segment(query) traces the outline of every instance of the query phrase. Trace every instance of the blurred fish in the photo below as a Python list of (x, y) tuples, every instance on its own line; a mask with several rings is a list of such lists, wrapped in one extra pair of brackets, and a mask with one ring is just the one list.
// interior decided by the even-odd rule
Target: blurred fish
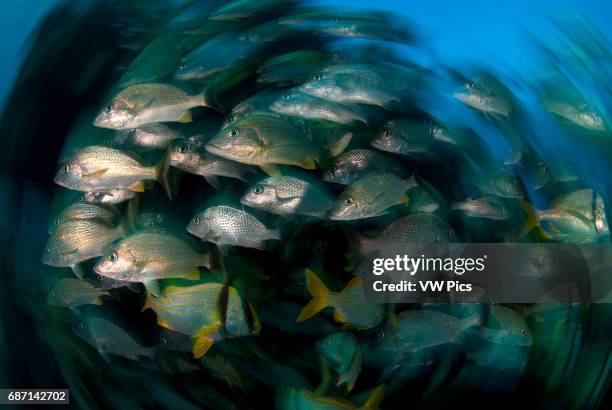
[(216, 189), (220, 188), (219, 176), (234, 178), (245, 181), (248, 174), (254, 173), (256, 171), (249, 166), (204, 152), (202, 142), (191, 140), (178, 140), (172, 147), (170, 153), (170, 165), (189, 173), (203, 176)]
[(316, 347), (323, 357), (329, 361), (332, 367), (339, 376), (335, 386), (339, 387), (346, 384), (348, 392), (353, 389), (355, 382), (361, 371), (361, 353), (355, 337), (351, 334), (347, 332), (339, 332), (328, 336), (318, 341)]
[(250, 188), (245, 193), (241, 199), (241, 203), (261, 210), (281, 215), (301, 214), (322, 217), (333, 207), (334, 203), (329, 193), (316, 183), (290, 176), (282, 176), (272, 176), (256, 183)]
[(390, 224), (386, 226), (376, 238), (370, 238), (363, 236), (359, 237), (360, 251), (366, 255), (384, 250), (392, 252), (395, 249), (406, 249), (406, 244), (427, 244), (455, 242), (457, 238), (456, 234), (446, 222), (434, 214), (426, 213), (402, 216)]
[(374, 147), (383, 151), (406, 155), (419, 154), (430, 154), (432, 150), (432, 144), (437, 142), (447, 144), (458, 147), (467, 148), (474, 142), (474, 138), (461, 131), (453, 130), (442, 126), (432, 121), (421, 122), (413, 120), (400, 118), (388, 121), (370, 143)]
[(397, 352), (412, 352), (444, 345), (459, 343), (467, 330), (481, 325), (481, 318), (477, 314), (463, 319), (445, 313), (432, 310), (409, 310), (399, 314), (382, 332), (381, 349)]
[(143, 347), (138, 341), (125, 330), (109, 320), (101, 317), (88, 316), (74, 326), (73, 331), (80, 337), (96, 349), (107, 362), (110, 362), (109, 354), (120, 356), (134, 361), (138, 361), (140, 357), (147, 357), (152, 358), (154, 354), (154, 348)]
[(275, 116), (263, 114), (252, 114), (237, 120), (221, 130), (214, 138), (207, 143), (205, 147), (208, 152), (232, 160), (247, 164), (264, 166), (274, 164), (296, 165), (308, 169), (316, 169), (316, 163), (319, 159), (319, 152), (306, 137), (303, 131), (290, 123)]
[(358, 329), (367, 329), (375, 327), (381, 323), (384, 317), (384, 305), (367, 303), (364, 301), (362, 281), (360, 277), (354, 277), (341, 292), (331, 292), (313, 271), (306, 269), (305, 273), (306, 277), (306, 283), (308, 291), (313, 298), (303, 309), (297, 319), (297, 323), (308, 319), (326, 307), (332, 307), (334, 310), (334, 319), (338, 322), (343, 324), (347, 327)]
[(47, 302), (52, 305), (67, 307), (73, 309), (79, 306), (90, 304), (100, 305), (103, 303), (101, 297), (104, 296), (111, 296), (109, 292), (98, 288), (89, 281), (82, 279), (77, 279), (65, 278), (56, 283), (48, 295)]
[(282, 115), (293, 116), (307, 119), (329, 121), (348, 125), (358, 123), (364, 123), (367, 127), (367, 120), (357, 107), (340, 104), (331, 102), (296, 91), (288, 91), (281, 96), (281, 98), (274, 102), (270, 107), (272, 111)]
[(413, 214), (424, 213), (430, 213), (435, 212), (446, 206), (446, 201), (442, 194), (430, 184), (421, 178), (417, 178), (417, 186), (408, 191), (408, 195), (409, 199), (408, 208), (409, 213)]
[(278, 85), (291, 85), (303, 83), (310, 79), (313, 71), (317, 71), (323, 68), (327, 64), (335, 58), (331, 53), (322, 51), (308, 50), (294, 51), (274, 57), (262, 64), (258, 70), (258, 77), (257, 81), (261, 83), (275, 83)]
[(86, 202), (75, 202), (62, 210), (49, 224), (48, 233), (50, 233), (58, 226), (70, 220), (92, 220), (95, 222), (111, 227), (116, 226), (119, 221), (121, 216), (117, 210), (111, 207), (88, 203)]
[(323, 176), (323, 180), (345, 185), (349, 185), (360, 177), (372, 172), (390, 172), (402, 176), (406, 176), (406, 171), (399, 163), (372, 150), (356, 149), (338, 155), (334, 160), (329, 170), (327, 170)]
[(466, 81), (462, 88), (454, 93), (453, 96), (464, 104), (482, 113), (486, 116), (497, 116), (510, 117), (512, 110), (512, 103), (509, 90), (496, 78), (492, 74), (483, 73), (470, 80)]
[(458, 202), (451, 204), (451, 210), (456, 211), (460, 211), (470, 217), (483, 218), (495, 220), (504, 220), (510, 218), (510, 212), (503, 200), (494, 196), (485, 196), (475, 199), (469, 198), (463, 202)]
[(529, 346), (533, 343), (533, 338), (529, 328), (525, 320), (521, 315), (510, 308), (502, 306), (497, 306), (493, 305), (489, 307), (489, 321), (486, 328), (482, 329), (481, 337), (492, 343), (501, 343), (516, 346)]
[(252, 215), (244, 211), (228, 206), (214, 206), (196, 214), (189, 223), (187, 227), (187, 231), (203, 240), (212, 242), (220, 246), (227, 245), (239, 246), (260, 249), (265, 249), (265, 240), (280, 240), (279, 229), (268, 229), (256, 218)]
[[(247, 62), (250, 58), (255, 56), (260, 47), (258, 44), (252, 42), (239, 39), (236, 33), (232, 32), (223, 32), (206, 41), (200, 46), (187, 55), (182, 61), (175, 73), (175, 78), (182, 81), (189, 80), (204, 79), (222, 71), (233, 67), (243, 62)], [(207, 105), (206, 101), (206, 97), (201, 97), (201, 105)]]
[(180, 278), (196, 280), (200, 277), (198, 266), (210, 267), (208, 254), (202, 254), (185, 239), (180, 238), (162, 230), (152, 229), (135, 233), (128, 236), (112, 246), (96, 264), (93, 269), (98, 275), (123, 281), (143, 283), (150, 292), (157, 295), (160, 291), (156, 280), (171, 278)]
[(163, 149), (167, 148), (173, 140), (177, 139), (180, 135), (178, 131), (174, 130), (163, 124), (151, 124), (132, 129), (118, 130), (113, 141), (117, 144), (124, 146), (133, 147), (143, 151), (148, 150)]
[(82, 199), (87, 202), (92, 203), (100, 204), (115, 205), (129, 200), (134, 198), (136, 194), (135, 192), (128, 189), (112, 189), (107, 191), (92, 191), (84, 193)]
[(596, 191), (591, 189), (583, 189), (559, 196), (552, 201), (548, 210), (540, 211), (524, 201), (521, 204), (526, 212), (528, 217), (526, 224), (525, 232), (529, 232), (533, 227), (538, 226), (541, 232), (548, 238), (552, 240), (576, 242), (592, 242), (609, 235), (609, 230), (603, 197)]
[(82, 191), (106, 191), (118, 189), (140, 192), (144, 191), (144, 180), (156, 180), (161, 182), (169, 193), (166, 177), (168, 163), (167, 159), (163, 159), (157, 166), (151, 167), (143, 165), (141, 161), (126, 152), (102, 146), (89, 146), (73, 154), (59, 169), (54, 180), (58, 184), (67, 188)]
[(384, 385), (381, 385), (368, 392), (368, 396), (360, 406), (345, 399), (339, 398), (332, 398), (316, 394), (308, 390), (289, 387), (282, 387), (278, 389), (276, 397), (276, 408), (284, 410), (313, 410), (317, 409), (322, 410), (378, 410), (384, 395)]
[(71, 267), (78, 277), (82, 277), (82, 273), (77, 265), (79, 263), (103, 255), (105, 249), (114, 241), (125, 235), (125, 229), (122, 224), (112, 228), (95, 222), (91, 220), (68, 220), (55, 228), (49, 238), (43, 254), (42, 263), (52, 266), (61, 267)]
[(218, 109), (216, 103), (207, 95), (208, 89), (197, 95), (190, 95), (181, 89), (168, 84), (158, 83), (144, 83), (130, 86), (124, 89), (114, 96), (110, 103), (98, 114), (94, 121), (94, 125), (101, 128), (122, 129), (132, 129), (144, 125), (165, 122), (192, 122), (191, 108), (202, 106)]
[(468, 353), (468, 357), (474, 361), (479, 365), (501, 370), (523, 368), (528, 363), (528, 354), (529, 352), (519, 346), (493, 343), (475, 352)]
[(391, 173), (382, 173), (376, 172), (367, 174), (352, 183), (339, 197), (334, 208), (331, 212), (329, 217), (333, 220), (350, 220), (366, 218), (378, 216), (388, 213), (388, 209), (393, 206), (402, 203), (407, 203), (409, 200), (405, 192), (417, 185), (414, 177), (405, 180)]
[(311, 80), (299, 87), (300, 92), (339, 103), (348, 103), (372, 105), (387, 108), (391, 108), (401, 101), (395, 83), (402, 82), (398, 73), (389, 78), (389, 73), (370, 65), (352, 65), (348, 64), (328, 67), (313, 76)]
[(504, 168), (482, 168), (479, 166), (475, 166), (475, 170), (469, 167), (465, 170), (464, 175), (468, 181), (482, 191), (483, 193), (504, 198), (517, 199), (521, 199), (525, 196), (521, 181), (518, 175)]

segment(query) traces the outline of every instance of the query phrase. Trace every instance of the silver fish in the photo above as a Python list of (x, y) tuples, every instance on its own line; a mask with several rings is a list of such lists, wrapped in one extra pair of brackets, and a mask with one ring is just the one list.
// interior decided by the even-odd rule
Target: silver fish
[(200, 94), (192, 95), (172, 85), (160, 83), (145, 83), (130, 86), (116, 94), (111, 101), (98, 115), (94, 121), (94, 125), (101, 128), (120, 129), (132, 129), (143, 125), (164, 122), (193, 122), (189, 109), (200, 106), (209, 107), (213, 105), (205, 94), (206, 90)]
[(195, 215), (189, 223), (187, 227), (187, 231), (203, 240), (209, 241), (221, 246), (224, 245), (232, 245), (260, 249), (264, 249), (264, 241), (269, 240), (280, 240), (279, 229), (268, 229), (257, 219), (253, 215), (241, 210), (227, 206), (213, 206)]
[(65, 278), (56, 283), (50, 292), (47, 299), (48, 303), (53, 305), (74, 308), (83, 305), (91, 304), (102, 305), (102, 296), (110, 296), (109, 292), (98, 288), (90, 282), (83, 279)]
[(116, 144), (133, 147), (143, 151), (147, 150), (164, 149), (168, 147), (172, 141), (180, 137), (179, 132), (162, 124), (151, 124), (128, 130), (118, 130), (113, 140)]
[(115, 205), (132, 199), (136, 196), (136, 192), (129, 190), (116, 189), (112, 189), (107, 191), (92, 191), (84, 193), (82, 197), (83, 201), (91, 203), (100, 204)]
[(391, 207), (399, 204), (408, 202), (407, 191), (417, 185), (413, 177), (405, 180), (393, 174), (387, 173), (376, 172), (367, 174), (354, 182), (341, 194), (336, 203), (329, 216), (333, 220), (350, 220), (366, 218), (378, 216), (386, 214)]
[(396, 161), (371, 150), (361, 149), (355, 149), (338, 155), (334, 160), (330, 168), (323, 174), (323, 181), (332, 182), (345, 185), (349, 185), (357, 179), (371, 172), (390, 172), (402, 176), (406, 176), (406, 170)]
[(460, 211), (471, 217), (483, 218), (497, 220), (504, 220), (510, 218), (510, 212), (506, 205), (502, 199), (494, 196), (485, 196), (475, 199), (468, 198), (465, 202), (458, 202), (451, 204), (451, 210)]
[(294, 177), (288, 176), (271, 176), (255, 184), (245, 193), (241, 199), (241, 203), (261, 210), (281, 215), (300, 214), (317, 216), (321, 217), (333, 207), (334, 203), (330, 194), (321, 187), (314, 183)]
[(76, 202), (66, 207), (50, 222), (48, 232), (49, 233), (58, 226), (67, 221), (76, 219), (81, 220), (93, 220), (111, 227), (116, 225), (120, 218), (119, 212), (115, 208), (84, 202)]

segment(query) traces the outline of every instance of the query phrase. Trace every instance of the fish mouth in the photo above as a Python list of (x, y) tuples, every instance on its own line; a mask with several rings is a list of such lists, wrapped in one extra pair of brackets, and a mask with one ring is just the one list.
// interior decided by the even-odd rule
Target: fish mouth
[(225, 154), (225, 150), (221, 147), (220, 146), (213, 143), (208, 143), (206, 144), (205, 145), (205, 150), (210, 153), (215, 155), (222, 156)]

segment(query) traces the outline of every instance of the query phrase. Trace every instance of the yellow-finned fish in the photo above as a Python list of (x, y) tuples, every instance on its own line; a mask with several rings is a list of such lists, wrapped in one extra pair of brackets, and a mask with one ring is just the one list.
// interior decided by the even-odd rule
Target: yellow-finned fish
[(120, 219), (120, 213), (114, 208), (106, 206), (84, 202), (76, 202), (63, 209), (49, 225), (48, 232), (49, 233), (59, 225), (69, 220), (81, 219), (82, 220), (93, 220), (99, 223), (114, 227)]
[(103, 146), (93, 145), (78, 151), (66, 160), (59, 169), (54, 179), (56, 183), (66, 188), (85, 192), (94, 191), (106, 191), (120, 189), (124, 189), (137, 192), (144, 192), (146, 180), (155, 180), (163, 184), (169, 196), (170, 191), (166, 177), (169, 165), (169, 157), (166, 155), (157, 166), (145, 166), (140, 159), (127, 152)]
[(98, 115), (94, 121), (94, 125), (101, 128), (120, 129), (129, 129), (136, 128), (142, 125), (166, 122), (192, 122), (190, 109), (198, 106), (213, 107), (214, 105), (206, 95), (206, 90), (196, 95), (189, 95), (186, 91), (168, 84), (158, 83), (144, 83), (130, 86), (117, 93), (110, 102)]
[(210, 153), (246, 164), (262, 166), (277, 164), (294, 165), (307, 169), (315, 169), (320, 155), (319, 150), (307, 138), (302, 130), (288, 121), (277, 116), (269, 114), (253, 113), (239, 119), (223, 128), (215, 137), (206, 144), (205, 148)]
[(300, 322), (308, 319), (326, 307), (331, 307), (335, 309), (333, 315), (336, 322), (343, 323), (348, 327), (359, 329), (366, 329), (374, 327), (381, 323), (384, 317), (384, 306), (380, 304), (376, 304), (366, 303), (364, 299), (362, 279), (359, 277), (354, 277), (341, 292), (331, 292), (313, 271), (306, 269), (305, 273), (307, 289), (313, 298), (304, 308), (298, 317), (296, 322)]
[(209, 266), (208, 254), (202, 254), (193, 246), (187, 242), (187, 238), (183, 239), (159, 229), (149, 229), (128, 236), (109, 249), (94, 267), (94, 271), (102, 276), (122, 281), (143, 283), (152, 294), (158, 295), (157, 280), (170, 278), (199, 279), (199, 266)]
[(170, 286), (164, 289), (159, 297), (154, 297), (149, 293), (142, 311), (150, 308), (156, 312), (159, 325), (170, 330), (190, 336), (194, 338), (193, 355), (196, 359), (205, 354), (214, 342), (226, 338), (243, 336), (258, 332), (260, 327), (260, 321), (251, 305), (247, 300), (248, 312), (243, 303), (242, 299), (235, 288), (218, 283), (206, 283), (187, 287)]

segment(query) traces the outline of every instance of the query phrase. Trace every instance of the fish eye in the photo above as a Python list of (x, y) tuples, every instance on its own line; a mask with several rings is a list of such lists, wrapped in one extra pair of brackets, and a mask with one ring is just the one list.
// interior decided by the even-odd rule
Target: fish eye
[(474, 83), (472, 81), (468, 81), (470, 82), (467, 82), (465, 86), (466, 86), (467, 89), (473, 89), (474, 87)]
[(350, 198), (346, 198), (345, 201), (345, 203), (348, 205), (352, 205), (354, 203), (353, 199), (349, 197)]
[(319, 74), (315, 74), (313, 77), (314, 80), (318, 81), (322, 79), (322, 76)]
[(49, 253), (50, 251), (50, 247), (45, 247), (45, 252)]
[(199, 225), (200, 223), (200, 218), (196, 217), (193, 219), (193, 223), (196, 225)]
[(288, 94), (283, 94), (282, 96), (282, 100), (283, 99), (287, 100), (290, 99), (290, 95)]
[(68, 164), (64, 165), (64, 170), (65, 172), (69, 172), (70, 170), (70, 166), (71, 165)]
[(259, 186), (257, 186), (256, 188), (255, 186), (254, 192), (255, 194), (259, 194), (263, 193), (263, 187)]
[(239, 135), (240, 133), (238, 129), (232, 129), (230, 132), (230, 136), (234, 137)]
[(183, 153), (187, 152), (189, 148), (188, 145), (189, 144), (180, 144), (178, 147), (178, 151), (179, 153)]
[(110, 255), (109, 257), (110, 261), (114, 263), (115, 262), (118, 260), (118, 255), (116, 251), (113, 251)]
[(392, 132), (391, 129), (385, 129), (384, 134), (384, 135), (388, 137), (392, 136)]
[(113, 109), (113, 105), (111, 104), (110, 104), (106, 106), (104, 110), (107, 113), (111, 113)]
[(58, 225), (60, 225), (60, 219), (59, 218), (55, 220), (55, 224)]

